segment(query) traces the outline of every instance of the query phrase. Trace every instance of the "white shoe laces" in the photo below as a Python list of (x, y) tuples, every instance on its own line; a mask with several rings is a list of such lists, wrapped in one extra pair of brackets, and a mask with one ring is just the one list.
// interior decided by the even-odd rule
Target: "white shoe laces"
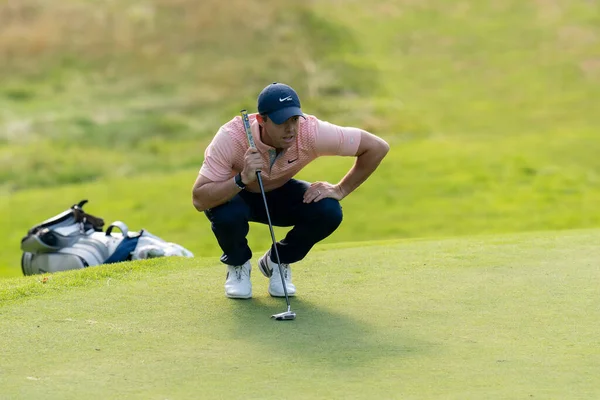
[(243, 276), (249, 276), (248, 271), (248, 270), (244, 268), (244, 265), (239, 265), (241, 266), (233, 266), (233, 271), (235, 275), (235, 277), (237, 281), (241, 281), (243, 280)]
[[(290, 277), (291, 273), (289, 266), (289, 264), (281, 263), (280, 266), (281, 266), (281, 270), (286, 281), (290, 281)], [(279, 267), (278, 269), (276, 262), (275, 264), (274, 271), (275, 269), (278, 273), (279, 271)]]

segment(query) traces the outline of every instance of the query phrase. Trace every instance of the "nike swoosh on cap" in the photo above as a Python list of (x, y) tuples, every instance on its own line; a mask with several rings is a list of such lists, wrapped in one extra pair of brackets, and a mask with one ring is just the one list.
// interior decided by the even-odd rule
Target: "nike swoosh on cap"
[(279, 98), (279, 101), (282, 102), (286, 101), (290, 101), (292, 100), (292, 96), (288, 96), (284, 98)]

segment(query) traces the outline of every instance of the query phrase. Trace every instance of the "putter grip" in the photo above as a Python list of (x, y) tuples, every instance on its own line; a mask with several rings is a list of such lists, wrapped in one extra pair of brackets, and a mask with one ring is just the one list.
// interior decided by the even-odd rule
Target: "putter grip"
[(247, 139), (250, 147), (256, 148), (251, 131), (248, 115), (247, 110), (243, 109), (242, 111), (241, 109), (241, 114), (246, 134)]

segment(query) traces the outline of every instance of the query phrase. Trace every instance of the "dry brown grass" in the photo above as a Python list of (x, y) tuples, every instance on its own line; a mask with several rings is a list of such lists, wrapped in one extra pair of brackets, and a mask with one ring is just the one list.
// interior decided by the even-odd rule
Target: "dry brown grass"
[[(59, 1), (45, 0), (8, 0), (0, 4), (0, 69), (19, 68), (25, 73), (37, 71), (36, 62), (48, 64), (73, 57), (85, 63), (93, 63), (97, 61), (136, 60), (136, 63), (166, 63), (173, 57), (203, 46), (212, 46), (217, 42), (228, 41), (231, 51), (243, 51), (243, 42), (254, 37), (273, 21), (274, 15), (278, 8), (274, 1), (240, 0), (221, 1), (217, 0), (179, 0), (129, 1), (103, 1), (101, 8), (97, 3), (72, 0)], [(232, 37), (232, 32), (239, 32), (241, 26), (247, 35), (239, 38)]]

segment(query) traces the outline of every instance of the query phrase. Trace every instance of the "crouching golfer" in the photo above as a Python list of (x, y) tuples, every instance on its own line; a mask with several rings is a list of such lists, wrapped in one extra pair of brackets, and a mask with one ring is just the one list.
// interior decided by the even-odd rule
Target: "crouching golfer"
[[(263, 201), (256, 175), (258, 169), (261, 173), (272, 225), (292, 228), (277, 245), (288, 295), (295, 296), (296, 289), (293, 283), (290, 265), (303, 259), (314, 245), (334, 232), (342, 220), (341, 200), (352, 192), (373, 173), (389, 150), (388, 144), (383, 140), (361, 129), (334, 125), (303, 113), (298, 95), (290, 86), (280, 83), (273, 83), (264, 88), (258, 97), (258, 114), (248, 115), (256, 149), (249, 147), (242, 119), (239, 115), (221, 127), (205, 151), (205, 159), (193, 187), (193, 205), (199, 211), (203, 211), (210, 221), (215, 236), (223, 252), (220, 260), (228, 266), (224, 292), (228, 298), (252, 298), (252, 289), (250, 277), (252, 253), (246, 238), (249, 231), (249, 222), (268, 223)], [(356, 156), (354, 165), (339, 183), (318, 182), (310, 183), (292, 178), (304, 167), (318, 157), (327, 155)], [(260, 259), (258, 266), (262, 273), (270, 279), (268, 291), (272, 297), (284, 297), (284, 292), (274, 250), (270, 248)]]

